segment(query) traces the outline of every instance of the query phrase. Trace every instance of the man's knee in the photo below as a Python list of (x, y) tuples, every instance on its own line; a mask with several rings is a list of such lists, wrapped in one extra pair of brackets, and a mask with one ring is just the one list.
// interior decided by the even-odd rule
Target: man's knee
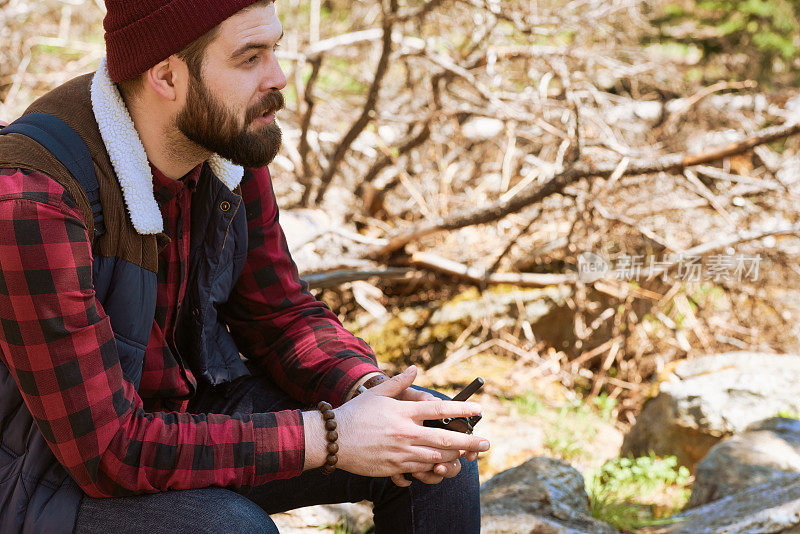
[(179, 534), (215, 534), (225, 532), (243, 532), (261, 534), (276, 534), (278, 531), (268, 514), (260, 507), (242, 495), (223, 488), (209, 487), (209, 488), (163, 492), (130, 497), (103, 499), (84, 497), (80, 505), (75, 530), (77, 534), (87, 534), (128, 531), (133, 524), (138, 532), (169, 532)]
[(229, 490), (215, 489), (214, 501), (208, 503), (213, 513), (209, 512), (203, 519), (203, 524), (199, 525), (200, 531), (209, 533), (230, 532), (243, 532), (261, 534), (277, 534), (278, 530), (274, 523), (266, 512), (251, 500), (239, 494)]

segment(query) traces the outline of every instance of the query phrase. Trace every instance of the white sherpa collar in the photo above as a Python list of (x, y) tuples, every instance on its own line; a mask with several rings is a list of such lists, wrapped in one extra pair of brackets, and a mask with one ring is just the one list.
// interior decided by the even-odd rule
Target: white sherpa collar
[[(153, 192), (153, 178), (145, 151), (122, 97), (109, 75), (104, 58), (92, 80), (91, 93), (92, 108), (104, 143), (117, 176), (133, 226), (139, 234), (155, 234), (163, 231), (163, 219)], [(207, 160), (214, 174), (231, 190), (238, 186), (244, 174), (244, 169), (216, 155)]]

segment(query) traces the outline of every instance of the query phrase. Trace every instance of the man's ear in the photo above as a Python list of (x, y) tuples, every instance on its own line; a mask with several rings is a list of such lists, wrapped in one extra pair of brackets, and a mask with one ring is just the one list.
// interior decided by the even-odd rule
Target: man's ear
[(146, 82), (153, 91), (164, 99), (171, 101), (175, 101), (179, 99), (179, 95), (185, 83), (184, 78), (187, 76), (181, 71), (185, 70), (185, 66), (174, 56), (170, 56), (149, 69), (146, 73)]

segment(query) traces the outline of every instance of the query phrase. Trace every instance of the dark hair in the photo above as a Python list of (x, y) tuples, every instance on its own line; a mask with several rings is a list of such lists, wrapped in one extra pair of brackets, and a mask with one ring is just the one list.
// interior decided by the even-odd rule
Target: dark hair
[[(195, 79), (200, 79), (205, 53), (208, 47), (216, 38), (219, 32), (220, 25), (218, 25), (192, 42), (175, 55), (186, 63), (190, 75)], [(144, 87), (144, 72), (137, 77), (117, 83), (120, 91), (126, 100), (135, 98), (141, 91)], [(273, 3), (276, 0), (259, 0), (240, 11), (245, 11), (259, 6), (263, 7)]]

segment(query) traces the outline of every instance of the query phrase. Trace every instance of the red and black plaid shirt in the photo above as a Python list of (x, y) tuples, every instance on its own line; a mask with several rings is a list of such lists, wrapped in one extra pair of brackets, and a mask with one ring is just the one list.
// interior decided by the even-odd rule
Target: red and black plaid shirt
[[(191, 198), (200, 174), (200, 167), (179, 181), (170, 180), (154, 169), (154, 191), (172, 241), (159, 256), (157, 305), (139, 390), (123, 378), (108, 317), (95, 297), (91, 277), (92, 253), (82, 211), (60, 185), (42, 174), (14, 169), (0, 170), (0, 356), (17, 383), (28, 408), (56, 456), (89, 496), (103, 497), (212, 486), (251, 486), (300, 474), (305, 459), (302, 419), (298, 410), (253, 415), (186, 414), (193, 375), (179, 365), (166, 340), (174, 324), (176, 307), (186, 290)], [(360, 377), (377, 369), (370, 347), (343, 328), (336, 317), (310, 295), (298, 276), (278, 220), (278, 211), (268, 171), (264, 167), (241, 186), (251, 240), (246, 264), (222, 315), (243, 354), (260, 366), (290, 395), (308, 404), (325, 399), (339, 404)]]

